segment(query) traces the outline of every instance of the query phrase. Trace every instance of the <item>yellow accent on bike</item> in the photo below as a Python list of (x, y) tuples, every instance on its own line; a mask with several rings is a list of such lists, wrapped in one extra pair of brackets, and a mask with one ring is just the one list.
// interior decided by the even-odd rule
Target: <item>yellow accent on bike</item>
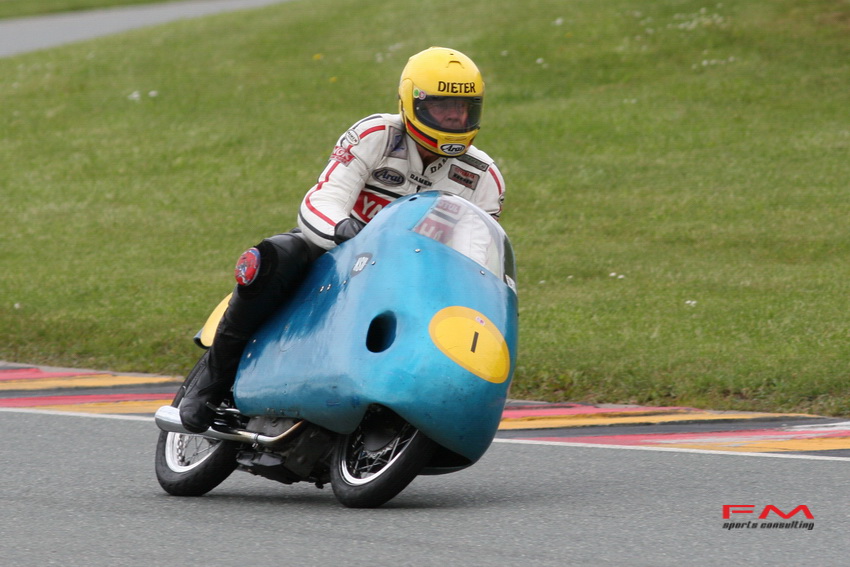
[(459, 306), (453, 306), (442, 309), (432, 319), (429, 325), (429, 333), (436, 347), (458, 365), (484, 380), (497, 384), (503, 383), (508, 377), (510, 369), (510, 353), (505, 339), (495, 324), (482, 314), (470, 308)]
[(203, 327), (200, 336), (200, 341), (202, 346), (208, 348), (212, 345), (218, 325), (229, 303), (232, 293), (226, 296), (211, 313)]

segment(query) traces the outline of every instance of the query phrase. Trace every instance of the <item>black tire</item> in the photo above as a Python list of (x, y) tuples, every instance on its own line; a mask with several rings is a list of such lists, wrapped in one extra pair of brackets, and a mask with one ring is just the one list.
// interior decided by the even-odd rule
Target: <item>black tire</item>
[[(224, 481), (237, 467), (236, 455), (239, 449), (239, 443), (210, 439), (197, 435), (176, 433), (161, 431), (156, 448), (155, 465), (156, 475), (160, 485), (167, 493), (177, 496), (200, 496), (212, 490)], [(186, 387), (181, 387), (172, 404), (173, 408), (178, 406)]]
[(379, 507), (393, 498), (409, 485), (428, 463), (437, 448), (436, 444), (412, 426), (387, 409), (370, 412), (354, 433), (340, 436), (333, 453), (330, 473), (333, 492), (340, 503), (350, 508), (372, 508)]

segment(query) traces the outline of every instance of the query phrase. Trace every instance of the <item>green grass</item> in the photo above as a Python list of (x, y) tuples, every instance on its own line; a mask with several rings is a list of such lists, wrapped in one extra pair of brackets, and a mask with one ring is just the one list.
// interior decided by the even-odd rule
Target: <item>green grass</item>
[[(4, 210), (0, 270), (0, 359), (145, 372), (184, 373), (198, 354), (189, 340), (218, 300), (230, 290), (234, 258), (264, 236), (291, 228), (301, 198), (322, 168), (336, 136), (368, 112), (393, 111), (395, 82), (407, 56), (431, 44), (452, 45), (476, 58), (488, 83), (485, 123), (477, 144), (498, 160), (509, 185), (503, 224), (515, 242), (520, 273), (520, 359), (511, 396), (533, 399), (692, 405), (717, 408), (850, 414), (847, 365), (850, 361), (850, 200), (850, 4), (845, 0), (735, 0), (709, 4), (688, 0), (539, 1), (530, 7), (507, 0), (472, 0), (463, 5), (435, 0), (424, 13), (416, 2), (316, 0), (185, 22), (0, 61), (0, 178)], [(466, 14), (473, 24), (447, 23)]]
[(134, 4), (146, 4), (164, 2), (169, 0), (0, 0), (0, 19), (42, 15), (61, 12), (106, 8)]

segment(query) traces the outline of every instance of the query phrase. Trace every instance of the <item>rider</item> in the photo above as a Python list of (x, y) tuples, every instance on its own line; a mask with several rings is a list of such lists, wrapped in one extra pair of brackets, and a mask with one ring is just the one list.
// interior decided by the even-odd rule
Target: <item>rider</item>
[(355, 236), (382, 208), (399, 197), (431, 189), (456, 194), (473, 202), (498, 220), (504, 199), (505, 183), (492, 158), (471, 144), (479, 129), (485, 85), (478, 68), (469, 57), (453, 49), (432, 47), (412, 56), (402, 71), (399, 87), (399, 114), (376, 114), (360, 120), (340, 137), (323, 172), (301, 202), (296, 230), (267, 238), (241, 255), (236, 266), (237, 286), (220, 321), (211, 348), (206, 351), (184, 382), (185, 393), (178, 409), (185, 429), (200, 434), (210, 426), (215, 415), (211, 407), (220, 404), (232, 387), (242, 351), (259, 326), (300, 279), (310, 263), (327, 250)]

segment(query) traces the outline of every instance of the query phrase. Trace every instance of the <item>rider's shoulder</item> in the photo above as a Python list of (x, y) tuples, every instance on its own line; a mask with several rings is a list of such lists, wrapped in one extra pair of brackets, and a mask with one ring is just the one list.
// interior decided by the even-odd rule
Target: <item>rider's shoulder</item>
[(387, 114), (373, 114), (358, 121), (349, 128), (344, 135), (348, 142), (354, 145), (368, 137), (374, 137), (381, 133), (385, 135), (394, 130), (398, 130), (401, 126), (399, 115)]
[(485, 152), (479, 149), (473, 145), (469, 147), (465, 153), (454, 158), (470, 167), (485, 172), (492, 168), (498, 170), (495, 161)]

